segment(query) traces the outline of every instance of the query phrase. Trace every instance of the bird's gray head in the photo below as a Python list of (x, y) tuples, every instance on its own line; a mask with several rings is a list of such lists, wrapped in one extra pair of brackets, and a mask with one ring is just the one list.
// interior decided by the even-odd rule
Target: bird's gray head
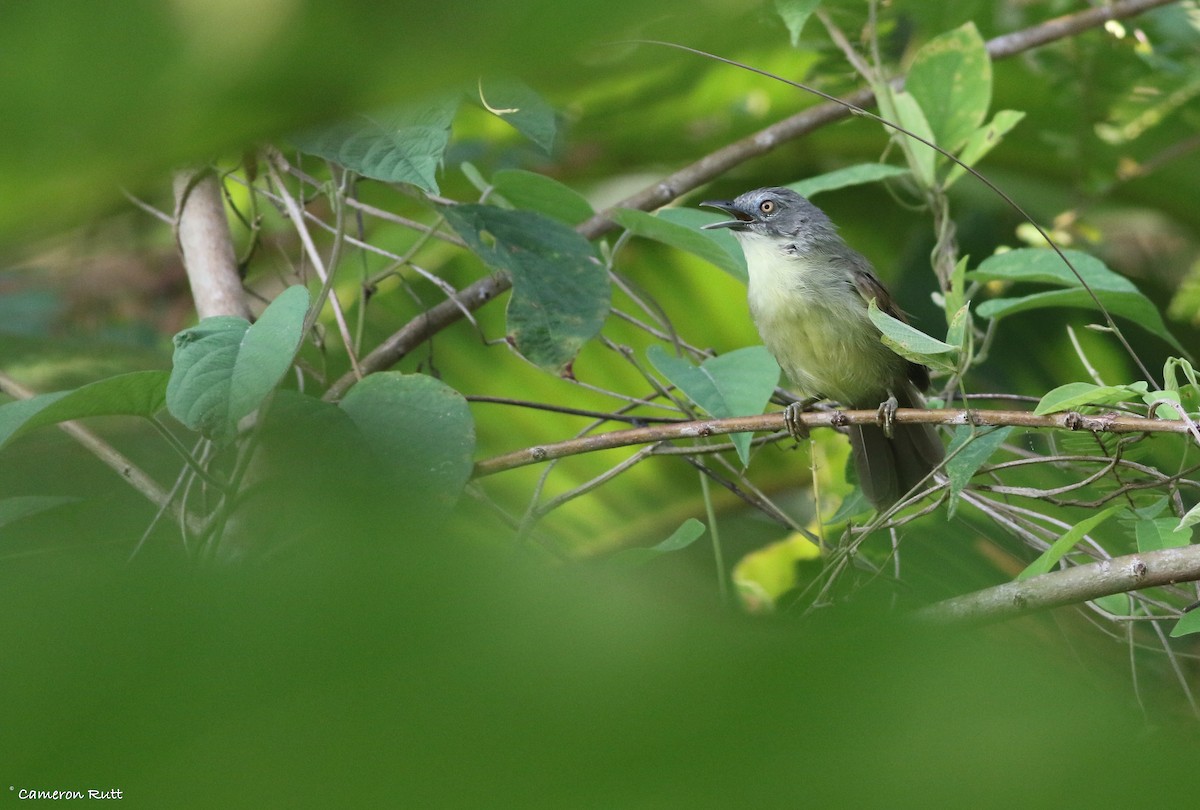
[(781, 187), (767, 187), (746, 192), (731, 201), (716, 200), (702, 202), (701, 206), (717, 208), (731, 215), (732, 219), (703, 225), (703, 229), (728, 228), (740, 236), (759, 236), (804, 240), (815, 235), (833, 234), (834, 227), (828, 217), (818, 208), (805, 198), (790, 189)]

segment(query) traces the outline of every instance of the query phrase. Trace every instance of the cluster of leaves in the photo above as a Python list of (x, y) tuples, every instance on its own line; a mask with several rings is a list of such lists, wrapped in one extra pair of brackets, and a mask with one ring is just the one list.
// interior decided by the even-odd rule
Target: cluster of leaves
[[(301, 344), (310, 298), (307, 288), (294, 285), (278, 295), (253, 324), (240, 317), (210, 317), (174, 336), (175, 351), (172, 371), (134, 372), (98, 381), (73, 390), (46, 394), (0, 406), (0, 448), (18, 436), (37, 428), (94, 416), (130, 416), (150, 420), (191, 471), (196, 471), (220, 502), (206, 522), (183, 521), (200, 542), (183, 544), (209, 556), (218, 552), (222, 530), (235, 503), (252, 455), (240, 430), (250, 434), (246, 419), (269, 421), (277, 386), (292, 366)], [(286, 419), (297, 424), (318, 425), (375, 462), (386, 490), (401, 501), (418, 524), (452, 508), (471, 472), (474, 450), (474, 426), (464, 398), (446, 385), (426, 375), (382, 372), (364, 381), (336, 405), (294, 392), (286, 392)], [(164, 408), (178, 423), (217, 451), (240, 450), (222, 477), (213, 473), (222, 463), (190, 451), (158, 416)], [(0, 500), (0, 524), (62, 505), (61, 499), (21, 496)], [(147, 493), (184, 513), (191, 507), (186, 499), (177, 505), (154, 493)], [(278, 474), (277, 469), (259, 470), (258, 476)]]

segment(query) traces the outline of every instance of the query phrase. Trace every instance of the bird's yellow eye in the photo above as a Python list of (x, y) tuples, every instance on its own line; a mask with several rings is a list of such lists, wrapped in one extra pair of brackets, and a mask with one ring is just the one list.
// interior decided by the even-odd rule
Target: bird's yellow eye
[(772, 199), (767, 199), (760, 203), (759, 209), (764, 214), (768, 215), (773, 213), (776, 209), (776, 204)]

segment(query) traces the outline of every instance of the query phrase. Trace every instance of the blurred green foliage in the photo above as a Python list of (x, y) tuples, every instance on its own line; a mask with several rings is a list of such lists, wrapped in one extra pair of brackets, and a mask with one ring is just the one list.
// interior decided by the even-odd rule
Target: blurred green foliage
[[(1084, 634), (1085, 623), (1066, 616), (981, 631), (946, 632), (893, 623), (894, 601), (915, 604), (1012, 577), (1014, 544), (982, 517), (933, 518), (904, 540), (905, 589), (883, 585), (803, 623), (738, 618), (716, 602), (707, 538), (635, 570), (545, 566), (544, 554), (585, 557), (656, 542), (702, 511), (695, 471), (676, 458), (653, 459), (547, 517), (519, 549), (489, 509), (467, 498), (450, 519), (395, 492), (339, 421), (282, 396), (244, 522), (231, 526), (231, 550), (270, 536), (274, 553), (239, 566), (193, 569), (164, 523), (139, 542), (155, 511), (92, 457), (52, 431), (19, 436), (0, 457), (0, 495), (64, 499), (0, 525), (1, 775), (15, 789), (122, 789), (134, 806), (727, 806), (733, 804), (1064, 806), (1143, 800), (1147, 772), (1161, 801), (1182, 797), (1196, 741), (1166, 720), (1186, 704), (1164, 659)], [(524, 205), (551, 192), (502, 173), (519, 168), (553, 176), (598, 208), (815, 101), (781, 84), (671, 50), (615, 43), (641, 36), (695, 44), (840, 93), (859, 83), (812, 19), (794, 50), (772, 3), (630, 3), (387, 4), (309, 0), (130, 2), (117, 11), (85, 0), (7, 6), (0, 14), (0, 369), (43, 391), (169, 363), (169, 338), (189, 315), (168, 227), (129, 209), (122, 187), (170, 212), (170, 169), (211, 160), (244, 174), (240, 151), (358, 113), (475, 85), (516, 76), (559, 112), (551, 154), (480, 109), (461, 110), (436, 187), (455, 200), (478, 197), (465, 161)], [(1195, 160), (1196, 6), (1181, 4), (994, 64), (993, 107), (1026, 114), (981, 168), (1059, 235), (1102, 258), (1164, 307), (1196, 267), (1200, 162)], [(723, 353), (756, 343), (739, 279), (692, 255), (638, 238), (621, 244), (617, 263), (643, 294), (666, 305), (682, 339)], [(401, 370), (432, 372), (455, 390), (609, 410), (613, 402), (534, 367), (494, 339), (505, 335), (503, 302), (492, 303), (404, 360)], [(872, 260), (918, 323), (937, 336), (941, 315), (929, 301), (930, 223), (883, 184), (833, 190), (820, 200), (848, 240)], [(1037, 395), (1086, 375), (1062, 326), (1088, 324), (1089, 315), (1058, 311), (1008, 317), (973, 388)], [(734, 168), (689, 202), (880, 160), (887, 139), (878, 126), (855, 117)], [(896, 2), (881, 17), (883, 55), (900, 65), (923, 43), (970, 20), (985, 40), (1078, 8), (1076, 3)], [(479, 458), (570, 436), (586, 424), (578, 418), (474, 402)], [(1016, 240), (1017, 218), (969, 177), (952, 189), (960, 244), (973, 263)], [(348, 308), (371, 347), (443, 295), (411, 273), (383, 281), (366, 309)], [(771, 445), (753, 452), (753, 481), (801, 514), (812, 514), (805, 453)], [(174, 481), (180, 462), (147, 428), (94, 419), (90, 424), (161, 482)], [(716, 491), (726, 554), (732, 560), (779, 539), (782, 531)], [(645, 387), (631, 368), (594, 340), (572, 364), (576, 377), (621, 392)], [(293, 270), (290, 226), (265, 206), (266, 246), (248, 266), (252, 285)], [(469, 253), (431, 242), (420, 260), (459, 288), (487, 271)], [(608, 470), (623, 454), (611, 451), (566, 460), (545, 483), (550, 498)], [(1091, 363), (1116, 385), (1138, 376), (1105, 335), (1076, 330)], [(528, 467), (483, 483), (494, 499), (519, 515), (543, 470)], [(361, 200), (428, 222), (434, 209), (383, 184), (360, 182)], [(347, 250), (338, 296), (355, 302), (359, 280), (388, 266), (383, 257)], [(368, 218), (362, 238), (401, 253), (418, 240), (412, 231)], [(332, 340), (324, 353), (306, 346), (301, 359), (333, 379), (349, 367)], [(1169, 328), (1196, 355), (1196, 314), (1181, 297)], [(610, 317), (604, 335), (644, 357), (646, 334)], [(1130, 329), (1137, 350), (1157, 369), (1169, 346)], [(862, 3), (825, 3), (848, 31), (862, 23)], [(1165, 469), (1179, 452), (1160, 440), (1152, 451)], [(828, 436), (817, 451), (835, 460), (845, 448)], [(1160, 727), (1147, 733), (1137, 700)], [(1131, 687), (1130, 656), (1144, 691)]]

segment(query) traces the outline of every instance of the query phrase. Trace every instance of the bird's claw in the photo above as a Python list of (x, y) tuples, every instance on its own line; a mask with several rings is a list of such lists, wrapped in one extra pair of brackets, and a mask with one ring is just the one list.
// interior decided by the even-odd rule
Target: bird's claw
[(898, 402), (894, 394), (889, 394), (889, 398), (880, 404), (877, 414), (877, 418), (885, 436), (890, 440), (893, 436), (894, 420), (896, 412), (898, 408)]
[(789, 434), (794, 440), (798, 442), (806, 440), (809, 436), (809, 428), (803, 423), (804, 402), (792, 402), (785, 407), (783, 413), (785, 426)]

